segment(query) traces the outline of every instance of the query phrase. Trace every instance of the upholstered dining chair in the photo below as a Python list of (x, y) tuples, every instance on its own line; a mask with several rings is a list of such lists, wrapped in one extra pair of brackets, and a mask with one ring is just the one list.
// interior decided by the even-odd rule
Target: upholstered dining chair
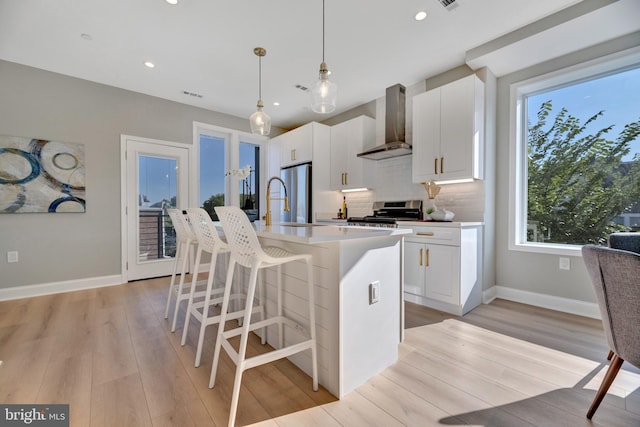
[[(640, 254), (640, 232), (613, 232), (608, 237), (608, 246), (612, 248), (617, 249), (633, 252)], [(613, 351), (610, 351), (608, 355), (607, 360), (611, 360), (613, 356)]]
[(617, 232), (611, 233), (608, 237), (608, 243), (609, 247), (628, 251), (638, 253), (640, 254), (640, 232)]
[(592, 245), (585, 245), (582, 249), (583, 258), (593, 285), (601, 314), (606, 337), (613, 355), (608, 370), (587, 413), (587, 418), (591, 419), (595, 413), (620, 369), (624, 360), (640, 368), (640, 285), (638, 281), (640, 276), (640, 254), (622, 250)]

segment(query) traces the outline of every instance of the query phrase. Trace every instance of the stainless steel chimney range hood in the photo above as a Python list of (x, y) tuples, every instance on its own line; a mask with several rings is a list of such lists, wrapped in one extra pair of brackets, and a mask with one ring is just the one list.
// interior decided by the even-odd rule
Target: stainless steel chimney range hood
[(358, 157), (374, 160), (378, 160), (408, 155), (412, 153), (412, 146), (405, 141), (406, 108), (405, 99), (405, 87), (399, 83), (386, 89), (385, 141), (385, 144), (377, 146), (358, 154)]

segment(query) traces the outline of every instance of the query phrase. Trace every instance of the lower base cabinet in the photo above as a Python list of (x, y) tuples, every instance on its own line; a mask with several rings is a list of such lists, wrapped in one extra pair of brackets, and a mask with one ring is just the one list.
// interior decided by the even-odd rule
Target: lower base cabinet
[(405, 300), (457, 315), (465, 314), (480, 304), (482, 296), (482, 228), (480, 224), (451, 223), (451, 226), (403, 226), (403, 228), (411, 228), (413, 233), (405, 237), (404, 250), (404, 284)]

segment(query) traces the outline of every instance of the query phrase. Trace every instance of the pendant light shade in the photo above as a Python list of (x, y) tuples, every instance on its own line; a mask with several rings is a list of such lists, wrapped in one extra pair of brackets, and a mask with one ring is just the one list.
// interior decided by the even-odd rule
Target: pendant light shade
[(319, 113), (329, 113), (334, 111), (336, 107), (337, 95), (337, 85), (329, 80), (329, 72), (325, 60), (325, 1), (323, 0), (322, 21), (322, 61), (320, 65), (319, 75), (318, 79), (311, 89), (311, 106), (313, 111)]
[(250, 116), (250, 125), (252, 134), (267, 135), (270, 133), (271, 123), (271, 119), (263, 110), (264, 105), (261, 96), (261, 58), (266, 55), (266, 49), (259, 47), (254, 48), (254, 53), (259, 59), (259, 97), (257, 103), (257, 111)]

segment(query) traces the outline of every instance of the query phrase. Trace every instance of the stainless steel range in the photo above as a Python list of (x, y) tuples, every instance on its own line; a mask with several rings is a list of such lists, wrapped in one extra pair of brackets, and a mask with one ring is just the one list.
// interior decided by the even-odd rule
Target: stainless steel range
[(377, 201), (373, 203), (373, 215), (362, 217), (351, 217), (347, 219), (347, 225), (393, 228), (397, 228), (397, 221), (417, 221), (422, 219), (422, 200), (410, 200), (406, 201)]

